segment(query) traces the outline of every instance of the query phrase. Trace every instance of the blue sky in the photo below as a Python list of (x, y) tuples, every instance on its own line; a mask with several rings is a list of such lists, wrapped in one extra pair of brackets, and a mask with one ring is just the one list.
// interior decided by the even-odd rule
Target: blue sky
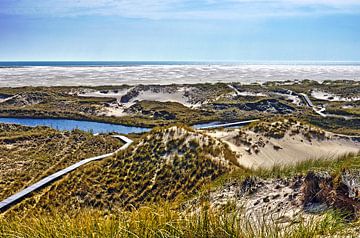
[(28, 0), (0, 0), (0, 61), (33, 60), (169, 60), (210, 61), (247, 61), (251, 60), (268, 61), (308, 60), (345, 61), (360, 61), (360, 0), (253, 0), (198, 0)]

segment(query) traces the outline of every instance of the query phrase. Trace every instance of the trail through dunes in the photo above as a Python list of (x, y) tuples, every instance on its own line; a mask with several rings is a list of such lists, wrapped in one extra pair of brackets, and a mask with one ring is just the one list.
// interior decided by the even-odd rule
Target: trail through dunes
[(12, 208), (12, 212), (45, 212), (52, 209), (69, 210), (75, 211), (79, 208), (92, 208), (111, 211), (122, 208), (129, 209), (149, 202), (164, 201), (172, 201), (180, 195), (185, 196), (193, 194), (205, 184), (210, 182), (232, 169), (233, 163), (230, 161), (232, 154), (224, 144), (206, 135), (196, 132), (189, 128), (175, 127), (156, 129), (145, 135), (126, 150), (119, 152), (116, 156), (94, 163), (87, 165), (80, 170), (72, 172), (57, 182)]

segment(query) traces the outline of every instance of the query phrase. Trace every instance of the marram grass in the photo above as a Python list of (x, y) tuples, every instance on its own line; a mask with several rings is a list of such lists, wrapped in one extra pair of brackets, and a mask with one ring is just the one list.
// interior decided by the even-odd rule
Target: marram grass
[(152, 207), (143, 207), (130, 211), (119, 211), (113, 215), (107, 215), (100, 212), (92, 211), (81, 211), (77, 216), (73, 217), (68, 216), (61, 213), (54, 213), (46, 215), (21, 218), (12, 218), (0, 219), (0, 237), (35, 237), (39, 238), (52, 237), (245, 237), (314, 237), (318, 236), (331, 237), (336, 234), (337, 235), (345, 234), (352, 238), (350, 231), (345, 230), (345, 225), (338, 215), (329, 213), (319, 218), (306, 221), (302, 220), (292, 224), (278, 224), (274, 221), (260, 217), (255, 220), (247, 218), (242, 211), (233, 211), (230, 213), (220, 213), (204, 207), (201, 212), (190, 214), (171, 209), (170, 205), (164, 204)]

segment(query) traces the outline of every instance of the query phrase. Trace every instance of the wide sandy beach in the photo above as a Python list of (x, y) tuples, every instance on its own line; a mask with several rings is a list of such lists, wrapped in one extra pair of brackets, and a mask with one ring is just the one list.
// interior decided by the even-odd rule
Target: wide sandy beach
[(176, 84), (228, 82), (235, 82), (248, 83), (285, 80), (301, 80), (308, 79), (321, 81), (326, 80), (360, 80), (360, 65), (226, 65), (223, 64), (219, 65), (155, 65), (121, 66), (97, 66), (91, 67), (87, 66), (71, 67), (47, 66), (5, 67), (0, 67), (0, 87), (42, 86), (87, 86), (133, 84)]

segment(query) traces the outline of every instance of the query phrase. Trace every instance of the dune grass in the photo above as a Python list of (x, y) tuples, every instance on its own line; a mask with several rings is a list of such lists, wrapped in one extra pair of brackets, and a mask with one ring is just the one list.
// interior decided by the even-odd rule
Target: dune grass
[[(254, 220), (246, 216), (243, 210), (231, 209), (224, 211), (214, 210), (205, 202), (200, 206), (198, 211), (185, 211), (180, 208), (186, 198), (172, 199), (184, 193), (192, 194), (199, 189), (215, 188), (233, 179), (241, 180), (248, 176), (256, 176), (264, 178), (290, 177), (305, 174), (311, 170), (326, 170), (334, 173), (347, 169), (360, 169), (360, 155), (347, 155), (337, 159), (309, 160), (290, 167), (275, 167), (271, 169), (252, 170), (241, 168), (230, 170), (209, 158), (225, 155), (226, 147), (218, 151), (215, 142), (204, 137), (197, 138), (191, 135), (192, 130), (173, 130), (168, 128), (155, 130), (150, 134), (138, 139), (142, 146), (132, 147), (127, 151), (121, 152), (115, 157), (89, 166), (80, 173), (69, 175), (41, 194), (28, 200), (32, 212), (26, 213), (21, 211), (26, 206), (19, 206), (10, 215), (0, 217), (0, 237), (162, 237), (322, 237), (332, 237), (336, 235), (345, 235), (356, 238), (356, 229), (360, 228), (360, 223), (346, 223), (339, 214), (333, 212), (308, 220), (296, 219), (291, 223), (280, 223), (264, 217), (258, 217)], [(116, 202), (124, 200), (128, 204), (138, 204), (134, 207), (116, 206)], [(165, 203), (161, 198), (170, 201)], [(103, 209), (107, 207), (114, 207), (111, 209)], [(39, 213), (40, 208), (45, 208)], [(167, 143), (163, 143), (166, 137)]]
[(217, 179), (213, 182), (203, 187), (203, 191), (216, 188), (225, 184), (231, 181), (236, 180), (242, 181), (247, 177), (254, 176), (265, 179), (280, 178), (287, 178), (291, 177), (304, 175), (310, 171), (327, 171), (333, 174), (338, 174), (344, 170), (360, 170), (360, 154), (348, 154), (335, 158), (321, 158), (311, 159), (303, 161), (291, 166), (275, 166), (269, 169), (265, 168), (261, 168), (253, 170), (249, 169), (241, 168), (237, 169), (225, 174)]
[(42, 178), (79, 161), (86, 158), (111, 152), (120, 147), (122, 143), (117, 139), (107, 136), (94, 136), (91, 134), (77, 130), (60, 132), (46, 127), (29, 127), (13, 125), (0, 124), (0, 160), (1, 164), (0, 171), (0, 200), (4, 199), (18, 191), (38, 181)]
[[(349, 231), (349, 225), (344, 223), (338, 214), (334, 213), (329, 213), (321, 217), (308, 220), (301, 220), (296, 223), (285, 224), (279, 224), (274, 221), (259, 217), (254, 220), (246, 217), (242, 211), (233, 211), (229, 213), (220, 213), (205, 207), (201, 212), (192, 214), (179, 212), (178, 210), (174, 210), (170, 204), (158, 204), (160, 205), (149, 207), (144, 207), (131, 211), (119, 211), (111, 215), (107, 215), (97, 211), (85, 210), (80, 213), (75, 217), (67, 216), (61, 213), (54, 213), (47, 215), (27, 217), (23, 219), (17, 217), (13, 217), (5, 219), (0, 219), (0, 236), (5, 237), (36, 237), (40, 238), (51, 237), (245, 237), (290, 237), (314, 237), (318, 236), (329, 237), (341, 234), (345, 234), (352, 238), (350, 229)], [(359, 226), (353, 223), (353, 227)]]
[[(33, 213), (23, 216), (8, 216), (0, 218), (0, 237), (7, 237), (118, 237), (245, 237), (325, 237), (332, 237), (336, 236), (357, 237), (357, 232), (360, 228), (360, 222), (346, 223), (340, 214), (334, 211), (330, 211), (320, 216), (315, 216), (309, 219), (298, 218), (289, 223), (280, 223), (267, 217), (261, 217), (249, 218), (242, 209), (226, 209), (227, 212), (211, 209), (206, 201), (201, 204), (198, 211), (191, 211), (179, 209), (183, 201), (179, 199), (172, 202), (156, 202), (149, 206), (142, 206), (125, 210), (121, 209), (111, 211), (88, 209), (77, 210), (75, 214), (54, 209), (47, 214), (43, 213), (39, 214)], [(239, 179), (245, 176), (258, 176), (264, 178), (284, 177), (293, 176), (313, 170), (340, 171), (344, 169), (360, 169), (360, 156), (348, 155), (334, 160), (312, 160), (303, 162), (293, 167), (283, 168), (278, 167), (270, 170), (242, 171), (240, 176), (234, 172), (223, 176), (212, 185), (231, 178)]]
[(230, 170), (233, 165), (230, 160), (231, 154), (227, 148), (210, 137), (180, 127), (156, 128), (150, 133), (144, 135), (127, 150), (119, 152), (116, 156), (105, 159), (101, 161), (89, 164), (78, 170), (71, 173), (16, 205), (7, 211), (8, 216), (35, 213), (46, 213), (53, 210), (74, 211), (83, 208), (94, 208), (111, 212), (121, 208), (129, 209), (147, 204), (152, 204), (161, 201), (172, 201), (181, 196), (195, 195), (199, 189)]
[(337, 158), (321, 158), (313, 159), (301, 162), (293, 166), (281, 167), (283, 166), (276, 166), (270, 169), (258, 169), (251, 172), (251, 174), (262, 178), (268, 178), (289, 177), (299, 175), (303, 175), (310, 171), (322, 171), (326, 170), (332, 173), (337, 173), (347, 169), (360, 169), (360, 155), (348, 154)]

